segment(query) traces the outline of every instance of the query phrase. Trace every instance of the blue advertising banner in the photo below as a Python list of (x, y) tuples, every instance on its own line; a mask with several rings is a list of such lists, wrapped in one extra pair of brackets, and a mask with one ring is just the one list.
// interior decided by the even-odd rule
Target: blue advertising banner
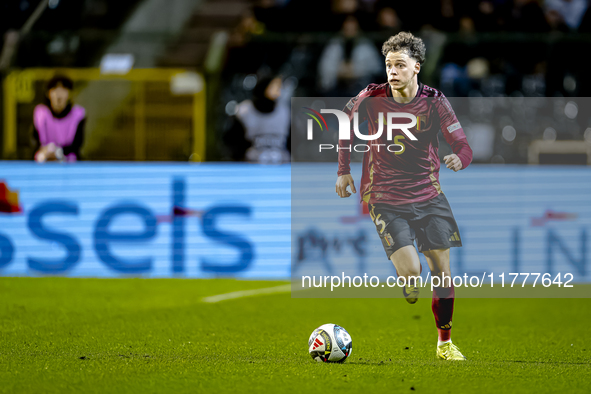
[[(11, 190), (18, 191), (23, 212), (19, 214), (0, 214), (0, 276), (44, 275), (110, 277), (193, 277), (288, 278), (293, 272), (297, 274), (301, 267), (312, 267), (320, 274), (335, 274), (343, 264), (354, 267), (356, 272), (377, 272), (390, 276), (395, 271), (385, 255), (373, 223), (363, 212), (357, 198), (339, 199), (335, 193), (336, 167), (334, 163), (295, 164), (291, 166), (264, 166), (241, 164), (79, 163), (72, 165), (0, 162), (0, 177)], [(472, 166), (458, 173), (442, 169), (440, 176), (442, 189), (450, 202), (462, 236), (463, 247), (451, 249), (453, 274), (492, 272), (572, 272), (577, 282), (591, 282), (587, 244), (591, 218), (591, 169), (586, 167)], [(353, 176), (360, 174), (360, 165), (352, 165)]]
[[(464, 170), (455, 173), (443, 167), (440, 172), (440, 185), (450, 204), (459, 227), (463, 247), (449, 250), (453, 275), (483, 276), (493, 274), (496, 282), (503, 273), (548, 273), (554, 278), (559, 274), (574, 283), (591, 282), (588, 249), (591, 218), (591, 168), (570, 166), (548, 166), (472, 165)], [(335, 192), (336, 164), (309, 164), (293, 163), (292, 168), (292, 225), (294, 257), (292, 276), (301, 280), (301, 276), (339, 275), (343, 272), (348, 275), (376, 275), (382, 280), (396, 273), (393, 265), (387, 258), (369, 213), (363, 212), (357, 193), (348, 198), (338, 198)], [(351, 172), (359, 191), (360, 164), (356, 164)], [(425, 258), (420, 254), (424, 278), (429, 271)]]
[(18, 191), (23, 214), (0, 214), (0, 276), (53, 275), (107, 277), (128, 276), (153, 277), (202, 277), (235, 276), (245, 278), (284, 278), (289, 276), (291, 245), (290, 218), (290, 168), (223, 164), (77, 163), (71, 166), (54, 163), (0, 162), (0, 176), (10, 189)]
[[(550, 273), (553, 279), (558, 272), (575, 282), (591, 282), (587, 242), (591, 219), (591, 169), (584, 167), (562, 166), (483, 166), (473, 165), (457, 173), (443, 168), (440, 173), (441, 188), (449, 201), (460, 230), (463, 247), (451, 249), (450, 254), (453, 275), (493, 275), (496, 282), (502, 273)], [(304, 275), (362, 275), (366, 273), (385, 279), (388, 275), (395, 275), (395, 269), (387, 258), (369, 213), (363, 211), (357, 194), (343, 199), (337, 197), (334, 189), (336, 166), (331, 164), (298, 164), (292, 164), (292, 228), (294, 240), (294, 262), (292, 273), (294, 278), (300, 278)], [(361, 170), (359, 165), (352, 167), (352, 174), (357, 186)], [(424, 277), (430, 271), (421, 253)]]

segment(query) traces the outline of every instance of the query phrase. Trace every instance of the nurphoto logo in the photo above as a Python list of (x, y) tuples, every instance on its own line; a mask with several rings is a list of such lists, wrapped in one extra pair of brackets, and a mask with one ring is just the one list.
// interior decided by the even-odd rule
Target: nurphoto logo
[[(344, 146), (323, 143), (318, 145), (319, 152), (327, 150), (345, 150), (359, 152), (368, 152), (373, 146), (379, 151), (383, 149), (396, 154), (403, 154), (405, 147), (401, 140), (407, 138), (413, 141), (417, 140), (416, 136), (412, 134), (409, 130), (415, 127), (417, 123), (417, 117), (413, 114), (402, 112), (389, 112), (385, 114), (382, 112), (378, 112), (378, 127), (375, 133), (371, 134), (362, 134), (359, 129), (359, 117), (358, 112), (353, 112), (353, 131), (355, 136), (363, 141), (376, 141), (382, 138), (384, 131), (384, 123), (386, 126), (386, 141), (393, 142), (392, 144), (381, 143), (359, 144)], [(334, 109), (321, 109), (320, 112), (308, 107), (303, 107), (310, 118), (307, 122), (307, 140), (311, 141), (314, 137), (314, 120), (322, 132), (328, 131), (328, 126), (326, 121), (322, 114), (332, 114), (336, 116), (338, 121), (338, 140), (350, 140), (351, 136), (351, 123), (349, 115), (343, 111)], [(393, 135), (393, 130), (400, 130), (404, 135)]]

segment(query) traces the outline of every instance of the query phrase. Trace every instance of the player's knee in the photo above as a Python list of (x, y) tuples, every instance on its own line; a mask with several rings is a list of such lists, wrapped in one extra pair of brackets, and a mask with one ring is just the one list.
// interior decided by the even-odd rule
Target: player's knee
[(418, 269), (410, 268), (412, 269), (405, 270), (403, 274), (399, 275), (403, 277), (408, 281), (410, 281), (414, 280), (421, 275), (420, 270)]
[(423, 253), (425, 256), (431, 259), (441, 262), (449, 261), (449, 248), (445, 248), (447, 249), (437, 249), (425, 251)]
[(396, 272), (398, 276), (408, 278), (412, 276), (420, 276), (421, 270), (420, 262), (415, 263), (411, 260), (412, 261), (406, 261), (403, 259), (397, 260), (391, 257), (391, 260), (395, 266)]

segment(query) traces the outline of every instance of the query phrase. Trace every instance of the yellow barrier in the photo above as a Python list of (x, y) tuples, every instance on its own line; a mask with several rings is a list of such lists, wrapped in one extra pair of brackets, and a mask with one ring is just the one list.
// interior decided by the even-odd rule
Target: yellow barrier
[(74, 101), (87, 109), (87, 120), (83, 156), (89, 159), (104, 160), (180, 160), (205, 161), (205, 134), (205, 84), (202, 75), (182, 69), (134, 69), (124, 75), (104, 75), (97, 68), (81, 69), (47, 69), (36, 68), (12, 71), (4, 80), (4, 126), (3, 159), (27, 159), (31, 157), (30, 144), (30, 131), (32, 127), (32, 113), (35, 105), (43, 102), (45, 85), (55, 74), (66, 75), (74, 81)]

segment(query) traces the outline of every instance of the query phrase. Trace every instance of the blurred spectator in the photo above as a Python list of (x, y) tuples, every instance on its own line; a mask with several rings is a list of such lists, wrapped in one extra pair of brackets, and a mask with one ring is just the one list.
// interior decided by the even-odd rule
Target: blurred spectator
[(391, 7), (385, 7), (377, 10), (377, 18), (376, 16), (378, 30), (382, 32), (387, 33), (390, 35), (395, 35), (401, 31), (401, 21), (396, 11)]
[(467, 76), (472, 79), (477, 80), (485, 78), (489, 76), (490, 70), (490, 66), (488, 60), (482, 57), (480, 57), (471, 59), (467, 64), (466, 67)]
[(359, 5), (358, 0), (332, 0), (331, 9), (334, 14), (351, 14), (355, 13), (358, 9)]
[(252, 9), (247, 9), (242, 14), (239, 23), (230, 34), (227, 44), (227, 56), (225, 62), (225, 73), (229, 75), (246, 72), (247, 73), (256, 72), (268, 57), (267, 54), (269, 50), (268, 46), (253, 43), (252, 38), (263, 34), (266, 30), (266, 26), (256, 18), (255, 14)]
[(576, 31), (579, 27), (583, 18), (583, 16), (588, 7), (588, 3), (587, 0), (545, 0), (546, 17), (551, 26), (556, 30), (564, 30), (560, 28), (564, 26), (569, 30)]
[(246, 100), (238, 104), (233, 125), (224, 137), (224, 142), (230, 149), (234, 160), (246, 160), (253, 163), (278, 164), (290, 162), (290, 156), (287, 146), (290, 127), (290, 107), (283, 100), (279, 100), (282, 92), (282, 80), (278, 77), (267, 77), (259, 80), (253, 91), (252, 100)]
[(519, 32), (527, 32), (536, 33), (549, 32), (551, 29), (549, 24), (546, 19), (544, 12), (538, 0), (513, 0), (512, 6), (506, 16), (506, 26), (507, 30)]
[(283, 16), (281, 19), (281, 27), (278, 31), (291, 31), (295, 32), (312, 31), (330, 31), (331, 28), (328, 20), (332, 17), (330, 1), (304, 0), (291, 0), (283, 9)]
[(239, 23), (237, 27), (233, 31), (230, 37), (229, 42), (229, 46), (243, 46), (250, 40), (251, 36), (263, 34), (265, 30), (265, 26), (260, 22), (257, 19), (253, 10), (247, 9), (243, 14)]
[(80, 159), (80, 150), (84, 140), (85, 108), (72, 104), (70, 95), (73, 88), (73, 81), (67, 77), (57, 75), (52, 78), (47, 85), (45, 103), (37, 105), (34, 110), (33, 129), (33, 137), (35, 145), (35, 161), (40, 162), (55, 160), (72, 162)]
[(324, 49), (320, 58), (318, 67), (320, 91), (325, 95), (342, 96), (354, 96), (378, 75), (383, 72), (383, 61), (373, 42), (361, 36), (359, 24), (356, 18), (350, 14), (345, 20), (339, 35), (331, 39)]
[(474, 21), (471, 17), (467, 16), (464, 16), (459, 19), (459, 32), (465, 34), (469, 35), (475, 33), (476, 30)]
[[(415, 0), (411, 1), (389, 0), (377, 0), (374, 4), (374, 11), (379, 18), (379, 11), (386, 8), (394, 10), (401, 26), (399, 30), (412, 31), (418, 31), (424, 24), (428, 23), (431, 18), (429, 8), (426, 4), (437, 0)], [(435, 14), (439, 13), (435, 10)], [(372, 26), (372, 30), (376, 29)]]
[(476, 6), (473, 10), (473, 18), (476, 29), (481, 32), (486, 32), (497, 31), (499, 28), (499, 6), (498, 2), (493, 1), (489, 0), (480, 0)]
[[(275, 21), (271, 23), (272, 31), (289, 31), (298, 32), (313, 31), (334, 32), (338, 31), (343, 21), (347, 15), (355, 13), (362, 17), (369, 15), (367, 8), (367, 4), (361, 4), (366, 7), (360, 8), (359, 0), (326, 0), (322, 1), (314, 0), (292, 0), (282, 7), (280, 13), (274, 12), (274, 15), (280, 19), (280, 24)], [(264, 10), (262, 14), (267, 14), (263, 18), (266, 20), (271, 17), (268, 10)], [(277, 11), (278, 7), (276, 5), (272, 11)], [(259, 6), (257, 13), (260, 13), (261, 6)]]
[(578, 31), (582, 33), (587, 33), (591, 32), (591, 7), (588, 7), (585, 12), (582, 18), (581, 22), (579, 26)]
[(371, 1), (355, 0), (331, 0), (331, 9), (329, 14), (324, 16), (324, 23), (327, 24), (332, 32), (339, 31), (345, 19), (347, 19), (349, 15), (355, 15), (359, 25), (366, 30), (375, 29), (375, 15), (372, 9), (373, 5)]
[(378, 0), (358, 0), (359, 9), (365, 12), (371, 13), (377, 11), (376, 2), (377, 4)]
[(439, 13), (436, 14), (432, 23), (435, 28), (442, 31), (447, 32), (454, 32), (459, 30), (459, 20), (457, 11), (453, 0), (439, 0), (437, 5), (432, 8), (434, 9), (438, 9)]
[(447, 63), (442, 67), (440, 80), (441, 88), (448, 96), (459, 96), (464, 97), (477, 90), (481, 90), (483, 80), (489, 77), (490, 73), (490, 65), (487, 59), (480, 57), (469, 59), (464, 68), (455, 63)]
[(289, 0), (259, 0), (254, 3), (253, 10), (256, 19), (265, 25), (265, 28), (270, 31), (279, 32), (289, 30), (289, 24), (285, 21), (290, 17), (287, 13)]

